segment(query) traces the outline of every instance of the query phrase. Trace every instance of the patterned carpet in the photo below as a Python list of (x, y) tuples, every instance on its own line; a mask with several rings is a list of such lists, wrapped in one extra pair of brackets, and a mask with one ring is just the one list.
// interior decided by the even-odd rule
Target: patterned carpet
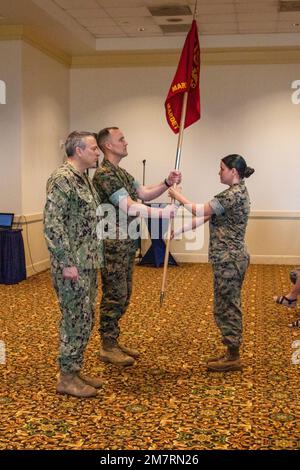
[(159, 295), (162, 270), (148, 267), (137, 267), (135, 274), (135, 286), (131, 306), (122, 322), (122, 343), (141, 349), (142, 355), (136, 365), (125, 369), (102, 364), (98, 357), (99, 340), (96, 327), (86, 353), (86, 371), (96, 375), (102, 373), (106, 381), (105, 387), (94, 399), (79, 399), (55, 394), (59, 311), (48, 271), (14, 286), (0, 285), (0, 339), (6, 342), (7, 356), (6, 364), (0, 364), (1, 381), (0, 402), (0, 449), (104, 449), (108, 450), (161, 449), (300, 449), (300, 435), (299, 364), (292, 364), (293, 341), (300, 340), (300, 329), (288, 329), (287, 324), (297, 316), (293, 311), (273, 304), (272, 295), (288, 292), (290, 267), (254, 265), (249, 268), (243, 291), (244, 321), (243, 372), (221, 373), (207, 373), (204, 359), (221, 350), (219, 334), (212, 319), (212, 279), (209, 264), (185, 264), (169, 269), (167, 294), (164, 307), (159, 309)]

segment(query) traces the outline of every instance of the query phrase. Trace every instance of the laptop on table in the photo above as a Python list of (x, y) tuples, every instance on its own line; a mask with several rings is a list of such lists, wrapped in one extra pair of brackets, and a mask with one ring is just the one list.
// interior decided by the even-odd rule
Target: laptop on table
[(12, 213), (0, 213), (0, 230), (11, 230), (12, 228), (14, 218), (14, 214)]

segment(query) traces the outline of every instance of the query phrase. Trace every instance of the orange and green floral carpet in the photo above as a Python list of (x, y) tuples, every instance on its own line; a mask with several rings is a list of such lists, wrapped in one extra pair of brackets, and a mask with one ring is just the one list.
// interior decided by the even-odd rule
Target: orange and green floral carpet
[(160, 310), (159, 299), (162, 269), (139, 267), (135, 270), (134, 289), (131, 306), (121, 322), (123, 343), (139, 349), (143, 354), (132, 368), (123, 368), (102, 364), (98, 358), (99, 342), (96, 326), (87, 349), (85, 359), (85, 371), (95, 375), (102, 374), (106, 382), (96, 398), (82, 399), (55, 394), (56, 386), (59, 309), (48, 271), (32, 277), (18, 285), (0, 287), (0, 340), (6, 345), (6, 362), (0, 365), (0, 449), (103, 449), (108, 450), (161, 449), (300, 449), (300, 365), (296, 354), (300, 344), (300, 328), (291, 329), (286, 325), (296, 317), (297, 312), (274, 304), (271, 296), (288, 292), (290, 266), (252, 265), (248, 271), (243, 290), (244, 340), (242, 355), (244, 372), (216, 373), (206, 372), (205, 359), (222, 350), (219, 334), (212, 317), (212, 279), (210, 266), (206, 264), (183, 264), (168, 270), (168, 287), (164, 305)]

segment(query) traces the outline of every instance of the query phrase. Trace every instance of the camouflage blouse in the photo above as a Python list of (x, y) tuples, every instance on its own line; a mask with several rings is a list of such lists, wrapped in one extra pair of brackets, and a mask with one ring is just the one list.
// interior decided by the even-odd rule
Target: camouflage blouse
[(112, 235), (116, 236), (112, 238), (125, 239), (129, 238), (127, 233), (128, 225), (137, 217), (129, 216), (120, 210), (119, 209), (119, 200), (125, 197), (130, 196), (132, 200), (137, 201), (138, 199), (137, 188), (139, 187), (139, 183), (124, 169), (111, 163), (105, 158), (93, 176), (93, 183), (98, 193), (103, 209), (103, 213), (105, 220), (106, 226), (105, 230), (110, 230)]
[(96, 231), (98, 220), (96, 213), (97, 208), (100, 202), (96, 191), (90, 179), (86, 174), (82, 174), (73, 167), (70, 163), (66, 162), (52, 174), (47, 183), (47, 194), (44, 212), (44, 228), (46, 241), (50, 254), (53, 267), (67, 267), (76, 266), (77, 268), (86, 269), (98, 268), (102, 266), (103, 254), (103, 244), (101, 240), (98, 240)]
[(209, 257), (210, 262), (214, 263), (240, 260), (248, 256), (247, 250), (244, 242), (246, 229), (250, 210), (250, 203), (248, 191), (243, 180), (239, 184), (235, 184), (229, 188), (215, 196), (209, 203), (214, 213), (210, 219), (210, 234)]

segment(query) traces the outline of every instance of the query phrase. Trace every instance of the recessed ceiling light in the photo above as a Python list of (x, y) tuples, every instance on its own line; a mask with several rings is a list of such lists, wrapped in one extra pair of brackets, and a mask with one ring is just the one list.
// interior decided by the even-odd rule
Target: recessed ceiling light
[(167, 21), (170, 22), (175, 23), (182, 22), (182, 18), (168, 18)]

